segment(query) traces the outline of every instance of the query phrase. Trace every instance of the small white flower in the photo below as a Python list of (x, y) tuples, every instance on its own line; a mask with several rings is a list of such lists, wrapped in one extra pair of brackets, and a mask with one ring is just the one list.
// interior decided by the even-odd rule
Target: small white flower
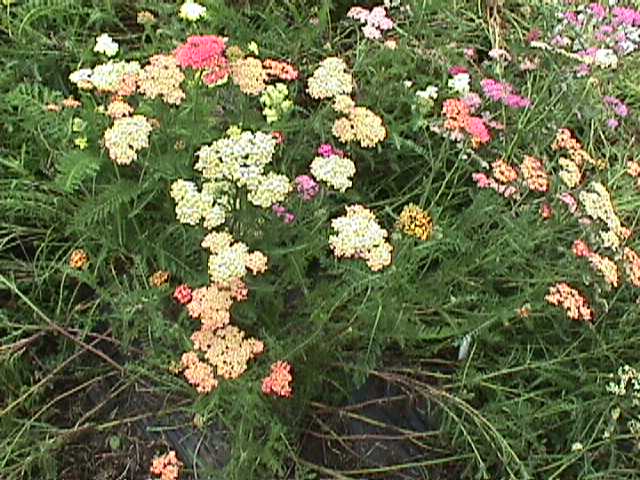
[(96, 38), (96, 44), (93, 51), (97, 53), (101, 53), (109, 57), (115, 56), (118, 51), (119, 46), (108, 34), (104, 33)]
[(579, 452), (584, 450), (584, 448), (583, 444), (579, 442), (576, 442), (572, 444), (571, 449), (572, 452)]
[(595, 64), (602, 68), (609, 68), (616, 69), (618, 65), (618, 57), (612, 49), (597, 49), (594, 59)]
[(81, 82), (91, 82), (93, 70), (89, 68), (83, 68), (73, 72), (69, 75), (69, 79), (72, 83), (77, 84)]
[(206, 15), (206, 7), (199, 4), (190, 0), (187, 0), (181, 7), (179, 11), (179, 17), (185, 20), (194, 22), (202, 18)]
[(450, 88), (461, 95), (467, 95), (470, 91), (470, 78), (469, 74), (465, 73), (459, 73), (447, 82), (449, 87)]
[(437, 86), (429, 85), (425, 90), (421, 90), (416, 92), (416, 96), (421, 99), (426, 100), (435, 100), (438, 96), (438, 88)]

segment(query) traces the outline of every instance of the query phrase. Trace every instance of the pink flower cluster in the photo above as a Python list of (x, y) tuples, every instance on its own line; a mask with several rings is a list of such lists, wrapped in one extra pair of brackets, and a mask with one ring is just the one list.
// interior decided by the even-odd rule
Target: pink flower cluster
[(509, 198), (513, 196), (517, 193), (517, 188), (512, 185), (508, 185), (497, 182), (494, 178), (490, 177), (484, 173), (480, 172), (472, 173), (472, 178), (478, 188), (484, 189), (489, 188), (494, 190), (498, 193), (506, 198)]
[(291, 383), (293, 379), (291, 372), (291, 366), (288, 362), (278, 361), (271, 365), (271, 372), (269, 376), (263, 379), (262, 388), (262, 392), (268, 395), (289, 398), (292, 396), (292, 390)]
[(296, 218), (294, 214), (288, 211), (285, 207), (277, 203), (272, 205), (272, 210), (276, 216), (282, 219), (285, 224), (290, 224), (294, 222)]
[(332, 145), (328, 144), (322, 144), (317, 150), (318, 155), (319, 155), (326, 158), (333, 156), (331, 155), (336, 155), (341, 157), (345, 156), (343, 151), (339, 149), (335, 149)]
[(382, 39), (382, 32), (392, 29), (394, 26), (394, 21), (387, 17), (386, 9), (382, 5), (374, 8), (370, 11), (361, 7), (352, 7), (347, 14), (348, 17), (359, 21), (365, 24), (362, 29), (366, 38), (374, 40)]
[(485, 79), (481, 81), (481, 85), (484, 95), (494, 101), (499, 101), (511, 108), (528, 108), (531, 104), (530, 99), (521, 96), (514, 93), (513, 87), (511, 84), (497, 81), (492, 79)]
[(311, 176), (307, 175), (300, 175), (295, 178), (296, 188), (298, 193), (304, 201), (309, 201), (313, 200), (318, 193), (320, 189), (319, 185)]
[(183, 68), (190, 68), (198, 70), (205, 70), (203, 81), (209, 85), (224, 81), (228, 77), (230, 70), (229, 71), (228, 61), (224, 55), (226, 44), (226, 39), (215, 35), (204, 35), (202, 36), (190, 36), (185, 43), (176, 48), (174, 55), (179, 65)]

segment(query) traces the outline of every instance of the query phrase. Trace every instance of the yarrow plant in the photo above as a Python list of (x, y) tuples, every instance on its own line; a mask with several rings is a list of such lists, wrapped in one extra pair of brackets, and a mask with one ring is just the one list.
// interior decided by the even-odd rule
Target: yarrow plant
[(362, 28), (362, 31), (366, 38), (374, 40), (382, 39), (383, 33), (393, 28), (394, 24), (393, 20), (387, 17), (386, 7), (382, 6), (377, 6), (370, 10), (362, 7), (353, 7), (348, 11), (347, 16), (364, 24)]

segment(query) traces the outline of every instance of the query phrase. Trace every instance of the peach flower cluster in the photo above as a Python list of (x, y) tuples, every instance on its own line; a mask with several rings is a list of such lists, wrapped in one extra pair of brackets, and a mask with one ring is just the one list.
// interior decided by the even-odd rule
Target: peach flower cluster
[(587, 301), (577, 290), (570, 287), (567, 283), (561, 282), (550, 287), (548, 293), (545, 297), (545, 300), (552, 305), (559, 306), (564, 309), (568, 317), (573, 320), (581, 320), (589, 322), (593, 319), (593, 313), (589, 306)]
[(518, 178), (518, 171), (514, 167), (510, 165), (503, 159), (498, 159), (491, 163), (492, 173), (492, 177), (479, 171), (471, 175), (478, 188), (484, 189), (488, 188), (493, 190), (506, 198), (517, 196), (518, 192), (518, 188), (513, 184)]
[(148, 65), (143, 68), (138, 77), (138, 88), (141, 94), (148, 98), (153, 99), (160, 96), (167, 104), (179, 105), (185, 97), (185, 93), (180, 86), (185, 78), (174, 56), (158, 54), (151, 57)]
[(233, 81), (245, 95), (257, 96), (266, 88), (267, 72), (263, 67), (262, 61), (254, 57), (245, 57), (236, 61), (231, 64), (231, 77)]
[(555, 139), (551, 146), (554, 151), (559, 151), (563, 150), (567, 152), (568, 157), (561, 156), (558, 161), (561, 168), (559, 176), (564, 183), (570, 188), (574, 188), (578, 186), (582, 179), (582, 172), (586, 165), (592, 165), (599, 169), (605, 168), (607, 162), (593, 159), (583, 148), (579, 141), (572, 136), (571, 132), (567, 129), (562, 128), (557, 131)]
[(332, 132), (341, 142), (346, 143), (357, 141), (362, 148), (372, 148), (382, 141), (386, 138), (386, 131), (381, 118), (366, 107), (359, 106), (355, 106), (348, 110), (348, 115), (337, 119), (333, 124)]
[(262, 392), (268, 395), (289, 398), (292, 396), (292, 390), (291, 383), (293, 379), (291, 372), (291, 366), (288, 362), (282, 361), (278, 361), (271, 365), (271, 372), (269, 376), (263, 379), (262, 388)]
[(150, 468), (150, 472), (152, 475), (159, 476), (161, 480), (177, 480), (179, 477), (179, 471), (183, 464), (177, 459), (175, 451), (169, 451), (167, 454), (153, 459), (152, 464)]
[(69, 259), (69, 266), (74, 269), (79, 270), (85, 269), (89, 262), (89, 258), (88, 255), (84, 249), (76, 249), (71, 252)]
[(149, 277), (149, 283), (155, 288), (159, 288), (168, 284), (171, 276), (170, 272), (162, 270), (158, 270)]
[(640, 287), (640, 256), (632, 249), (626, 246), (623, 251), (623, 256), (625, 267), (625, 272), (628, 279), (631, 284), (636, 287)]
[(530, 190), (543, 193), (549, 191), (549, 177), (541, 161), (533, 156), (525, 155), (520, 167), (525, 182)]
[(618, 266), (614, 261), (591, 250), (589, 246), (583, 240), (575, 240), (572, 246), (572, 250), (577, 257), (588, 259), (594, 269), (598, 271), (603, 276), (606, 283), (613, 287), (617, 287), (619, 284), (619, 277)]

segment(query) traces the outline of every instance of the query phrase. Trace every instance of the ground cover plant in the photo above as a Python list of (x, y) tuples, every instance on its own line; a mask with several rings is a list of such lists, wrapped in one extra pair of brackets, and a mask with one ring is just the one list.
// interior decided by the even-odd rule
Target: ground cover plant
[(640, 7), (632, 2), (391, 0), (383, 1), (186, 1), (4, 0), (1, 5), (0, 248), (0, 479), (379, 478), (560, 479), (637, 478), (640, 443), (640, 328), (637, 321), (640, 278), (638, 142)]

